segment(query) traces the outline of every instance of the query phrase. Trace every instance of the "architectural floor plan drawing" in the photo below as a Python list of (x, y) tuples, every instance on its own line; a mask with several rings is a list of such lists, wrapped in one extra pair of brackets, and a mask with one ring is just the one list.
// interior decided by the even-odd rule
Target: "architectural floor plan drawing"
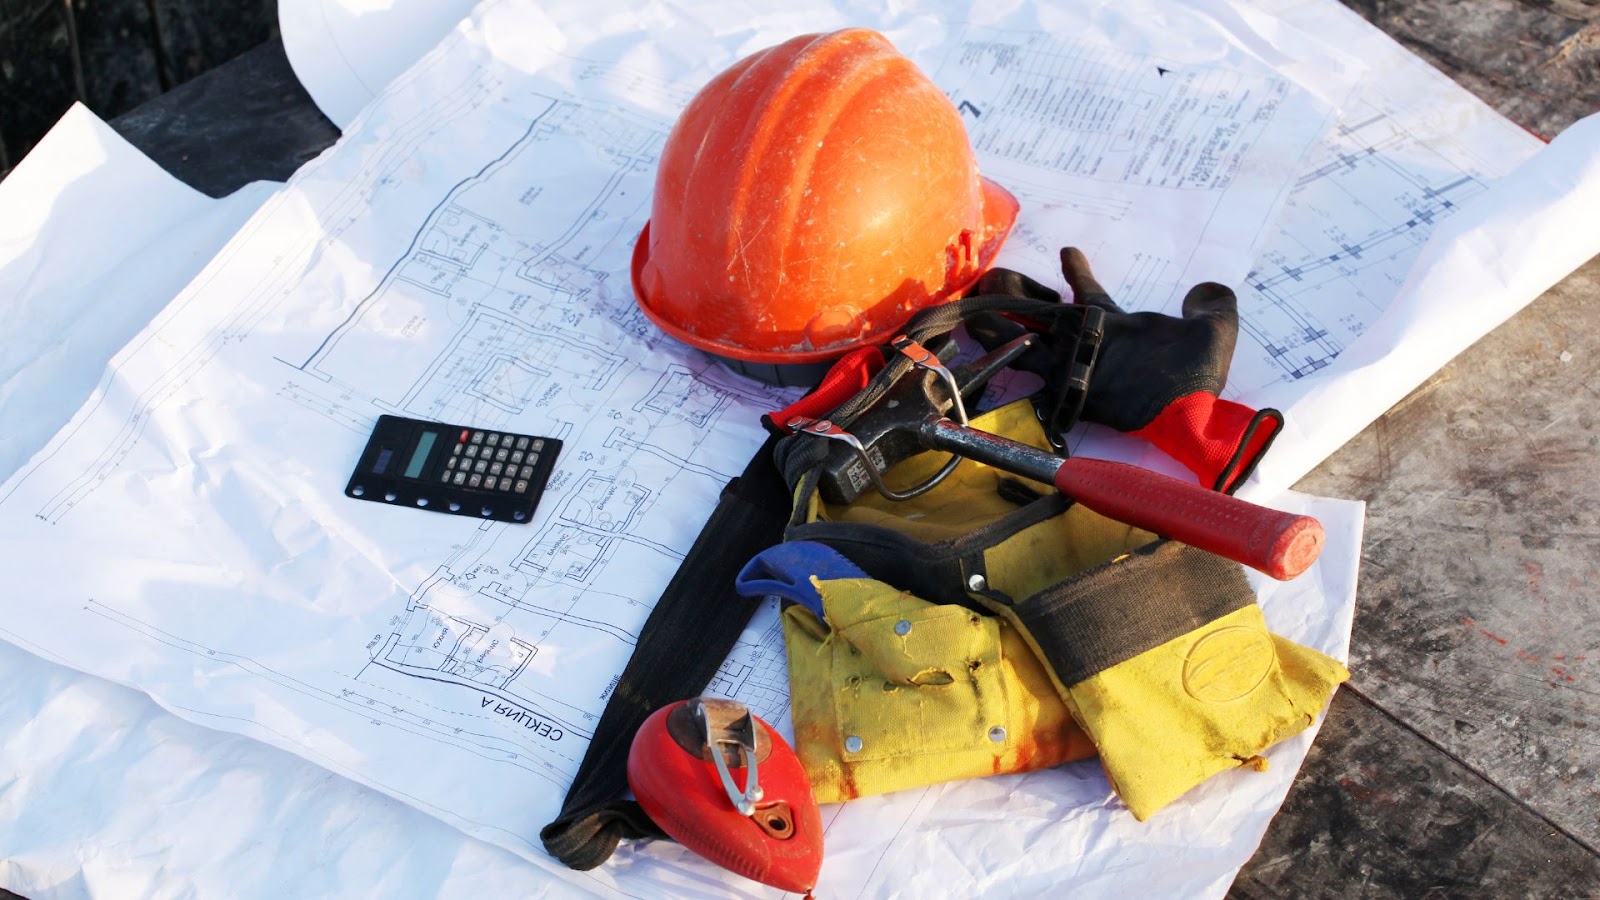
[[(532, 98), (536, 113), (523, 136), (474, 175), (457, 184), (422, 223), (383, 279), (294, 369), (297, 399), (339, 397), (339, 406), (386, 410), (416, 418), (536, 431), (565, 441), (565, 456), (550, 483), (546, 509), (531, 531), (485, 524), (409, 594), (405, 610), (355, 681), (401, 695), (428, 692), (442, 706), (467, 697), (523, 759), (564, 788), (617, 678), (610, 668), (570, 662), (563, 656), (627, 658), (654, 597), (640, 590), (641, 572), (670, 573), (682, 559), (686, 533), (677, 518), (653, 514), (656, 507), (699, 509), (740, 467), (719, 470), (698, 450), (728, 414), (781, 405), (779, 395), (716, 372), (696, 371), (653, 350), (661, 335), (629, 327), (631, 299), (608, 294), (619, 275), (592, 262), (624, 259), (645, 216), (663, 127), (619, 110), (553, 98)], [(746, 682), (772, 684), (771, 661), (782, 663), (781, 632), (769, 630), (729, 661), (720, 687), (734, 697)], [(550, 215), (545, 185), (527, 175), (546, 159), (601, 160), (566, 175), (560, 191), (581, 201)], [(780, 680), (762, 701), (781, 713), (787, 699)]]
[[(394, 764), (380, 783), (474, 829), (487, 828), (528, 853), (571, 778), (656, 595), (677, 567), (721, 488), (761, 441), (757, 418), (791, 396), (744, 380), (674, 343), (638, 317), (627, 281), (626, 261), (648, 211), (657, 155), (671, 120), (631, 106), (557, 90), (515, 90), (493, 75), (455, 78), (453, 87), (395, 123), (396, 140), (324, 183), (313, 227), (296, 221), (295, 202), (282, 202), (254, 237), (275, 249), (242, 265), (225, 256), (194, 289), (195, 302), (180, 301), (110, 370), (103, 399), (73, 433), (90, 452), (86, 469), (38, 459), (6, 489), (6, 510), (31, 508), (30, 521), (87, 528), (120, 559), (169, 560), (207, 573), (211, 587), (181, 592), (178, 608), (231, 594), (263, 567), (282, 573), (331, 560), (336, 585), (275, 576), (267, 604), (282, 627), (316, 637), (317, 650), (281, 657), (269, 629), (239, 631), (229, 619), (179, 614), (116, 589), (90, 590), (82, 605), (94, 626), (255, 680), (255, 693), (282, 713), (267, 729), (301, 751), (344, 769), (350, 759), (324, 755), (309, 723), (331, 713)], [(533, 523), (520, 526), (345, 502), (334, 487), (379, 413), (558, 437), (565, 445)], [(747, 699), (776, 722), (787, 719), (786, 669), (774, 610), (768, 610), (722, 667), (716, 690)], [(143, 520), (170, 503), (136, 504), (141, 539), (115, 540), (117, 495), (161, 496), (191, 486), (219, 497), (213, 512)], [(403, 758), (434, 759), (442, 746), (488, 767), (476, 789), (405, 784)], [(277, 421), (277, 435), (211, 434), (184, 450), (163, 429), (202, 407), (206, 422)], [(465, 155), (449, 148), (448, 136), (495, 96), (528, 114), (495, 118)], [(572, 82), (605, 94), (615, 71), (579, 62)], [(155, 690), (161, 698), (214, 722), (218, 713), (184, 692)], [(280, 509), (265, 528), (237, 529), (245, 508)], [(337, 261), (358, 245), (368, 262), (351, 269)], [(390, 215), (396, 224), (375, 241), (364, 232)], [(494, 782), (537, 780), (507, 794)], [(649, 79), (628, 79), (635, 98)], [(339, 533), (369, 535), (346, 546)]]
[[(993, 40), (967, 42), (961, 49), (958, 63), (940, 68), (941, 83), (952, 86), (951, 98), (966, 117), (974, 149), (990, 159), (1022, 162), (1059, 173), (1103, 182), (1207, 190), (1231, 182), (1291, 88), (1286, 79), (1209, 67), (1197, 68), (1109, 48), (1075, 47), (1038, 33), (1010, 37), (998, 33)], [(1113, 196), (1107, 202), (1126, 210)]]
[(1383, 312), (1411, 264), (1439, 221), (1485, 190), (1486, 175), (1460, 167), (1433, 149), (1443, 134), (1421, 140), (1392, 115), (1364, 98), (1356, 99), (1332, 133), (1318, 146), (1289, 200), (1279, 230), (1240, 285), (1241, 339), (1247, 339), (1235, 372), (1249, 372), (1256, 385), (1242, 377), (1233, 378), (1235, 390), (1247, 390), (1271, 379), (1301, 379), (1327, 366)]
[[(1340, 4), (1286, 0), (1261, 4), (1304, 33), (1335, 37), (1371, 68), (1341, 109), (1339, 118), (1303, 160), (1279, 219), (1268, 227), (1249, 271), (1224, 281), (1237, 293), (1241, 328), (1224, 395), (1254, 407), (1275, 407), (1285, 414), (1291, 439), (1279, 438), (1251, 487), (1267, 496), (1290, 485), (1389, 404), (1375, 401), (1372, 388), (1346, 388), (1340, 359), (1364, 338), (1372, 348), (1365, 363), (1376, 380), (1392, 385), (1415, 385), (1433, 369), (1415, 366), (1413, 353), (1385, 353), (1383, 345), (1397, 340), (1393, 318), (1408, 319), (1419, 299), (1402, 291), (1430, 238), (1489, 193), (1493, 184), (1535, 154), (1539, 143), (1414, 56), (1396, 51), (1384, 36)], [(1126, 269), (1101, 279), (1118, 302), (1128, 309), (1161, 309), (1172, 265), (1163, 254), (1140, 249)], [(1070, 439), (1074, 451), (1123, 459), (1183, 477), (1182, 469), (1142, 443), (1081, 427)], [(1028, 231), (1022, 238), (1041, 254), (1048, 244)], [(1496, 316), (1497, 301), (1481, 299), (1480, 316)]]
[[(435, 52), (396, 81), (327, 154), (305, 168), (109, 366), (97, 394), (43, 452), (0, 488), (0, 542), (29, 562), (0, 597), (16, 640), (79, 667), (138, 687), (181, 716), (284, 746), (523, 856), (576, 890), (627, 893), (620, 870), (644, 893), (739, 893), (746, 888), (666, 843), (628, 847), (621, 867), (581, 875), (561, 870), (542, 852), (537, 831), (552, 818), (656, 597), (677, 569), (724, 486), (763, 441), (758, 417), (795, 396), (751, 382), (664, 336), (638, 314), (628, 279), (632, 247), (648, 213), (658, 152), (684, 99), (739, 50), (731, 36), (675, 34), (670, 46), (635, 31), (624, 49), (603, 31), (584, 44), (584, 9), (568, 8), (558, 29), (546, 3), (487, 2)], [(1297, 89), (1254, 107), (1192, 103), (1201, 93), (1265, 83), (1268, 66), (1228, 54), (1212, 76), (1190, 67), (1155, 74), (1157, 100), (1122, 107), (1114, 140), (1196, 147), (1187, 162), (1123, 161), (1133, 179), (1066, 178), (1048, 157), (993, 160), (1001, 181), (1009, 164), (1036, 238), (1016, 243), (1022, 259), (1070, 219), (1162, 236), (1168, 244), (1105, 261), (1157, 301), (1194, 267), (1247, 271), (1250, 229), (1274, 215), (1290, 185), (1262, 161), (1312, 146), (1332, 112)], [(384, 413), (560, 439), (564, 446), (532, 521), (517, 525), (347, 498), (342, 492), (376, 419)], [(936, 835), (904, 840), (933, 805), (960, 807), (961, 786), (845, 805), (828, 813), (834, 894), (891, 893), (912, 878), (942, 878), (913, 849)], [(1327, 504), (1330, 564), (1278, 601), (1320, 614), (1284, 629), (1287, 635), (1338, 654), (1347, 633), (1359, 517), (1349, 505)], [(712, 685), (780, 724), (787, 718), (786, 665), (774, 607), (764, 603)], [(1224, 880), (1260, 832), (1289, 777), (1245, 779), (1229, 812), (1238, 847), (1194, 849), (1202, 878)], [(1092, 766), (1034, 778), (1097, 835), (1128, 827)], [(1127, 835), (1132, 845), (1171, 856), (1174, 832), (1215, 814), (1199, 807)], [(1025, 72), (1088, 52), (1077, 43), (1018, 41), (1005, 58)], [(1026, 91), (965, 96), (982, 115), (1015, 125), (1033, 115)], [(1241, 120), (1241, 161), (1229, 175), (1205, 162), (1215, 123)], [(1005, 33), (977, 27), (926, 37), (929, 60)], [(1132, 183), (1162, 170), (1189, 184)], [(1290, 773), (1306, 748), (1303, 742), (1280, 751)], [(1158, 56), (1129, 49), (1138, 66)]]
[[(458, 185), (420, 225), (408, 247), (383, 280), (296, 368), (305, 374), (410, 416), (497, 426), (537, 410), (561, 423), (554, 431), (563, 433), (616, 390), (626, 362), (605, 329), (588, 326), (611, 313), (604, 299), (614, 272), (589, 265), (596, 258), (629, 246), (648, 210), (657, 149), (666, 135), (659, 122), (633, 122), (615, 110), (595, 110), (552, 99), (534, 99), (536, 111), (525, 135), (477, 174)], [(562, 193), (585, 198), (578, 207), (551, 216), (539, 198), (546, 188), (523, 174), (549, 158), (566, 158), (587, 153), (600, 154), (607, 164), (574, 172)], [(373, 353), (391, 353), (390, 364), (378, 369), (369, 364)], [(407, 341), (404, 354), (392, 354), (391, 339)], [(506, 180), (533, 182), (508, 192)], [(566, 419), (548, 412), (568, 408)]]

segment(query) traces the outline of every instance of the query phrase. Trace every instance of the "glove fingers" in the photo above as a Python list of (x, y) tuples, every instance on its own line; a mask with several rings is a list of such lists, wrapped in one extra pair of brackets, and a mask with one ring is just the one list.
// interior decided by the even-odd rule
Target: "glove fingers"
[(1184, 318), (1212, 317), (1225, 324), (1237, 325), (1237, 300), (1234, 290), (1224, 285), (1213, 282), (1203, 282), (1192, 287), (1185, 296), (1182, 303), (1182, 314)]
[(1066, 247), (1059, 251), (1063, 275), (1072, 291), (1075, 303), (1097, 306), (1110, 312), (1122, 312), (1121, 308), (1111, 299), (1106, 291), (1095, 278), (1083, 253), (1075, 247)]
[(1003, 268), (994, 268), (985, 273), (968, 295), (1003, 295), (1023, 297), (1051, 302), (1061, 302), (1061, 297), (1059, 293), (1021, 273)]
[(1203, 282), (1192, 287), (1185, 296), (1181, 306), (1184, 321), (1205, 324), (1206, 345), (1222, 380), (1225, 384), (1237, 340), (1238, 324), (1237, 301), (1235, 292), (1227, 286), (1213, 282)]
[(992, 350), (1023, 334), (1027, 329), (1022, 325), (998, 313), (987, 312), (973, 315), (964, 323), (970, 336), (979, 342), (987, 350)]

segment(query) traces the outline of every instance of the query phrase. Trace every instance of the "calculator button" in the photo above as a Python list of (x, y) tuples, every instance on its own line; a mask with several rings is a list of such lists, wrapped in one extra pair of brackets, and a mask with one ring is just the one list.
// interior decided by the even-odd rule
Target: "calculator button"
[(534, 439), (532, 442), (531, 449), (535, 451), (541, 451), (544, 447), (544, 441), (541, 439)]
[(524, 453), (520, 451), (510, 453), (509, 462), (514, 465), (520, 465), (523, 461)]
[(463, 445), (459, 443), (452, 446), (452, 454), (455, 456), (460, 456), (463, 451)]
[(515, 481), (514, 488), (515, 492), (519, 493), (523, 493), (527, 492), (529, 485), (529, 481), (525, 479)]
[(473, 468), (474, 473), (482, 474), (487, 471), (489, 463), (487, 459), (478, 459)]
[(496, 476), (500, 475), (503, 469), (503, 463), (495, 462), (490, 465), (488, 469), (488, 474)]
[(533, 467), (530, 465), (525, 465), (521, 467), (519, 474), (522, 479), (532, 479)]
[(514, 481), (510, 478), (501, 478), (501, 491), (508, 491), (512, 490)]
[(526, 436), (518, 436), (515, 443), (515, 448), (520, 451), (528, 449), (530, 439)]
[(497, 446), (499, 439), (499, 433), (488, 433), (485, 438), (484, 442), (487, 446), (492, 447)]
[(441, 482), (448, 483), (451, 481), (453, 473), (448, 471), (442, 473), (441, 478)]
[(465, 451), (465, 456), (470, 457), (477, 457), (480, 448), (475, 445), (469, 445)]
[(470, 429), (462, 429), (459, 436), (458, 444), (463, 444), (468, 442), (471, 433)]
[(484, 439), (484, 433), (481, 431), (473, 431), (470, 440), (471, 444), (481, 444)]
[(497, 450), (494, 458), (498, 461), (504, 462), (508, 458), (510, 451), (504, 447), (502, 447)]
[(446, 469), (454, 469), (458, 461), (458, 457), (452, 456), (446, 459)]
[(482, 482), (482, 476), (474, 473), (468, 480), (467, 486), (473, 488), (481, 487)]
[(467, 472), (463, 470), (464, 471), (457, 471), (453, 478), (453, 484), (459, 486), (464, 484), (467, 478)]

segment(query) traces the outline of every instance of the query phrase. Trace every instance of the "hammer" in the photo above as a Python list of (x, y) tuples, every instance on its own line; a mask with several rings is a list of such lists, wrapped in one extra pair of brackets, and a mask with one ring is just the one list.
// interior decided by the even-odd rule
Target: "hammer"
[[(828, 420), (797, 417), (785, 423), (792, 429), (836, 441), (821, 469), (818, 490), (824, 500), (836, 504), (850, 504), (870, 486), (891, 499), (908, 499), (930, 489), (962, 459), (969, 459), (1039, 482), (1053, 484), (1062, 494), (1103, 515), (1247, 565), (1282, 581), (1297, 577), (1318, 558), (1326, 536), (1316, 518), (1274, 510), (1128, 464), (1080, 457), (1064, 457), (948, 419), (947, 408), (966, 418), (960, 394), (972, 392), (977, 377), (958, 387), (955, 376), (919, 345), (899, 348), (929, 374), (903, 380), (853, 421), (848, 431)], [(880, 476), (893, 464), (924, 450), (948, 451), (953, 457), (940, 474), (907, 491), (890, 490)], [(984, 381), (1002, 366), (987, 357), (974, 373)], [(1008, 345), (989, 356), (1013, 356), (1022, 350)], [(942, 379), (949, 391), (936, 391), (933, 384)]]

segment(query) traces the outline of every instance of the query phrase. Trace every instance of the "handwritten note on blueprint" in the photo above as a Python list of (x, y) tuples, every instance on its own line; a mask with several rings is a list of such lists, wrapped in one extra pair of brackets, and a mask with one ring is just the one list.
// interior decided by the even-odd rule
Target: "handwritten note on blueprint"
[[(665, 842), (626, 849), (615, 865), (582, 876), (551, 866), (535, 836), (553, 814), (645, 616), (728, 479), (761, 441), (756, 416), (786, 400), (665, 339), (636, 312), (626, 272), (632, 242), (647, 214), (657, 152), (677, 110), (698, 85), (744, 50), (670, 15), (625, 46), (598, 43), (621, 25), (568, 12), (559, 29), (534, 3), (488, 3), (363, 114), (340, 143), (274, 196), (206, 270), (111, 362), (95, 396), (47, 447), (0, 489), (0, 542), (19, 560), (0, 604), (19, 639), (75, 666), (139, 687), (182, 716), (282, 745), (512, 850), (593, 892), (749, 890)], [(1200, 248), (1153, 274), (1247, 267), (1253, 240), (1235, 226), (1270, 219), (1286, 192), (1285, 162), (1312, 144), (1330, 118), (1329, 107), (1271, 72), (1216, 23), (1195, 17), (1181, 47), (1105, 56), (1104, 46), (1147, 12), (1135, 6), (1124, 23), (1108, 12), (1076, 29), (1088, 43), (1017, 38), (1016, 21), (948, 29), (908, 20), (903, 42), (947, 72), (965, 72), (963, 98), (1041, 220), (1091, 199), (1136, 229), (1139, 214), (1124, 192), (1190, 192), (1211, 215), (1171, 240)], [(977, 889), (1075, 880), (1110, 891), (1127, 884), (1129, 853), (1160, 860), (1163, 887), (1218, 891), (1252, 850), (1310, 741), (1309, 733), (1272, 751), (1277, 771), (1226, 775), (1153, 823), (1137, 826), (1117, 805), (1093, 762), (1029, 776), (907, 792), (829, 810), (827, 892), (880, 895), (962, 881)], [(386, 412), (561, 437), (566, 447), (534, 523), (517, 527), (347, 500), (340, 491), (375, 418)], [(1329, 524), (1329, 550), (1311, 578), (1263, 588), (1263, 603), (1282, 634), (1342, 655), (1349, 628), (1360, 525), (1357, 506), (1302, 497), (1285, 502)], [(713, 686), (782, 721), (786, 699), (782, 650), (770, 610), (758, 619)], [(1048, 830), (1063, 852), (1020, 859), (1012, 847), (941, 837), (953, 813), (994, 837), (1018, 811), (1049, 812)], [(1105, 130), (1100, 164), (1023, 147), (1029, 123), (1046, 114)], [(1075, 100), (1102, 106), (1100, 113), (1039, 105), (1026, 72), (1090, 59)], [(1053, 171), (1077, 186), (1034, 196), (1022, 174)], [(992, 800), (997, 790), (1026, 798), (1002, 810)], [(783, 21), (757, 47), (794, 33)], [(1114, 858), (1079, 851), (1115, 844)], [(1127, 152), (1142, 135), (1152, 153)]]

